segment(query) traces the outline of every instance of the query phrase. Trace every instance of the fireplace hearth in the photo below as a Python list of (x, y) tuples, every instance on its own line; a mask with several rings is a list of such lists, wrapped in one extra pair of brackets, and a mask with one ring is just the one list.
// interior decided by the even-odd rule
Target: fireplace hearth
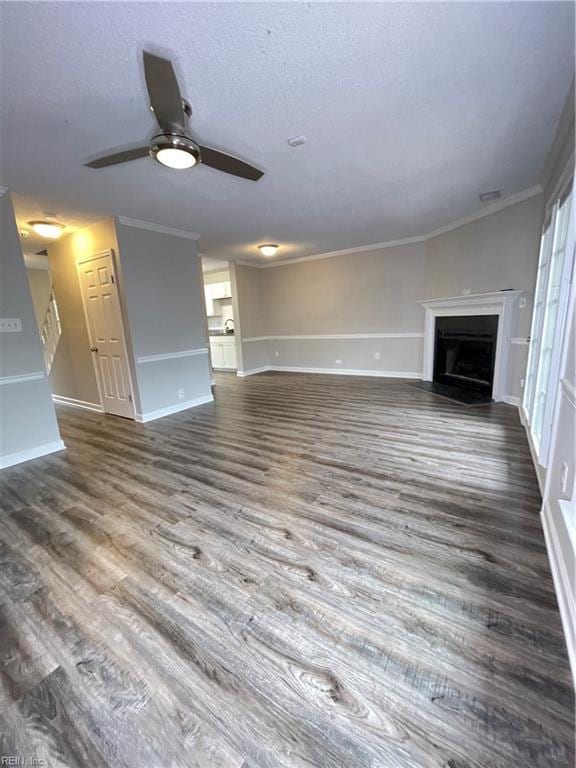
[(431, 382), (420, 382), (416, 386), (429, 392), (452, 399), (467, 405), (480, 405), (492, 402), (498, 329), (498, 315), (467, 315), (457, 316), (436, 316), (435, 324), (433, 377)]

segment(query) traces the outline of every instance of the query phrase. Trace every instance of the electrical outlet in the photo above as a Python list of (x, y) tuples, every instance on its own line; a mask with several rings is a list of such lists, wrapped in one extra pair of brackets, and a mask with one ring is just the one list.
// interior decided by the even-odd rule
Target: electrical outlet
[(336, 359), (335, 362), (336, 365), (342, 365), (342, 360), (340, 359)]
[(22, 324), (21, 319), (17, 318), (0, 318), (0, 332), (22, 332)]
[(178, 397), (181, 401), (184, 397), (184, 390), (183, 388), (179, 388), (178, 391)]
[(569, 470), (568, 465), (566, 461), (563, 461), (560, 476), (560, 481), (562, 493), (566, 494), (568, 486), (568, 478)]
[(279, 351), (277, 350), (274, 351), (274, 355), (277, 359), (279, 356)]
[(525, 385), (525, 380), (523, 377), (520, 381), (520, 387), (523, 389)]
[(380, 352), (375, 352), (374, 354), (374, 358), (375, 360), (379, 360), (381, 359), (381, 355)]

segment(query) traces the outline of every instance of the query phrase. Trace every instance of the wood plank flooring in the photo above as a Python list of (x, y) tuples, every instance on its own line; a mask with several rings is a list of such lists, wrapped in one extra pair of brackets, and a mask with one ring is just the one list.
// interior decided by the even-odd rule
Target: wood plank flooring
[(574, 768), (574, 701), (567, 658), (539, 518), (539, 495), (526, 441), (515, 408), (502, 404), (470, 409), (393, 380), (271, 373), (244, 379), (218, 374), (215, 403), (145, 425), (60, 407), (59, 420), (68, 451), (2, 472), (0, 481), (0, 756), (43, 760), (46, 766), (178, 768)]

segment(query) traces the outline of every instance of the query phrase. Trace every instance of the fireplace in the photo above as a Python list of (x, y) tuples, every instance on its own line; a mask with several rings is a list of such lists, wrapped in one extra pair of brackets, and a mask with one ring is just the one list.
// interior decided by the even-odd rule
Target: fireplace
[(463, 316), (436, 316), (433, 383), (481, 393), (491, 398), (493, 387), (498, 326), (498, 315), (467, 315)]
[[(450, 297), (427, 299), (419, 302), (425, 311), (423, 355), (423, 383), (436, 388), (449, 388), (453, 391), (467, 396), (466, 402), (489, 402), (493, 400), (497, 402), (513, 402), (517, 404), (517, 398), (511, 397), (508, 390), (510, 350), (513, 343), (512, 331), (516, 324), (517, 305), (522, 296), (522, 291), (508, 289), (480, 294), (464, 294)], [(437, 323), (453, 318), (474, 324), (481, 318), (491, 317), (492, 329), (492, 351), (490, 376), (480, 375), (480, 387), (482, 382), (491, 381), (491, 386), (487, 390), (470, 389), (462, 386), (466, 379), (460, 378), (457, 386), (435, 383), (436, 330), (442, 326)], [(458, 376), (469, 376), (464, 370), (470, 366), (464, 359), (456, 371), (448, 369), (448, 374), (456, 372)], [(477, 336), (478, 330), (472, 327), (470, 342)], [(481, 331), (490, 330), (486, 326)], [(475, 338), (475, 342), (483, 339)], [(448, 363), (454, 363), (453, 358)]]

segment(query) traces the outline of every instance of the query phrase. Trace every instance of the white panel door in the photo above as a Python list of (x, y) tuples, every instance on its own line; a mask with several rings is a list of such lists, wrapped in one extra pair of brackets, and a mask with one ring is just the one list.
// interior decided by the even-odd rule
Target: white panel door
[(134, 418), (131, 383), (124, 336), (121, 312), (111, 251), (78, 262), (77, 266), (88, 329), (91, 350), (102, 403), (105, 412), (129, 418)]

